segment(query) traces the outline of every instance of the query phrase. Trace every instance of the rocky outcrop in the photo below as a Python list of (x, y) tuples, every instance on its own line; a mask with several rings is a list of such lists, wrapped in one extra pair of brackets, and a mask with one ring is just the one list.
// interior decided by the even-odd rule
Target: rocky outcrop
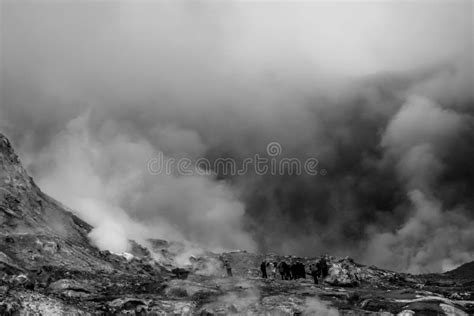
[(52, 291), (59, 294), (70, 297), (85, 297), (89, 296), (94, 292), (94, 288), (86, 282), (82, 282), (78, 280), (68, 279), (61, 279), (54, 282), (49, 285), (48, 289)]
[(327, 283), (336, 286), (354, 287), (359, 285), (359, 274), (357, 269), (353, 269), (353, 267), (349, 265), (345, 265), (344, 263), (333, 263), (329, 269), (329, 274), (323, 281)]

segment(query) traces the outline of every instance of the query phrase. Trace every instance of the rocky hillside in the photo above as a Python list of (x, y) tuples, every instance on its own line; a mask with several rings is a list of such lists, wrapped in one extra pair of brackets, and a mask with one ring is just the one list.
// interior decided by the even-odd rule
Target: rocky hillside
[(90, 245), (87, 236), (91, 228), (88, 224), (64, 209), (59, 203), (42, 192), (23, 168), (8, 139), (0, 134), (0, 223), (2, 243), (1, 250), (6, 258), (11, 258), (24, 269), (28, 269), (43, 265), (53, 264), (68, 269), (73, 268), (88, 271), (91, 266), (99, 267), (105, 264), (95, 255), (97, 251)]
[[(315, 284), (309, 276), (296, 280), (281, 280), (278, 276), (262, 279), (258, 268), (261, 260), (294, 262), (298, 260), (306, 264), (306, 270), (317, 258), (300, 258), (285, 256), (254, 254), (241, 251), (219, 254), (196, 249), (189, 254), (190, 245), (162, 240), (149, 240), (144, 246), (130, 241), (130, 253), (117, 254), (99, 250), (89, 242), (88, 235), (91, 227), (53, 199), (42, 192), (23, 168), (8, 139), (0, 134), (0, 315), (14, 315), (32, 312), (43, 315), (150, 314), (196, 314), (211, 315), (215, 314), (346, 315), (414, 315), (465, 315), (474, 313), (473, 303), (474, 283), (469, 264), (445, 275), (412, 276), (358, 264), (349, 258), (329, 258), (329, 275)], [(227, 259), (232, 267), (233, 277), (227, 277), (222, 262)]]
[(470, 262), (464, 264), (457, 268), (446, 273), (447, 276), (452, 278), (459, 279), (463, 279), (474, 280), (474, 262)]

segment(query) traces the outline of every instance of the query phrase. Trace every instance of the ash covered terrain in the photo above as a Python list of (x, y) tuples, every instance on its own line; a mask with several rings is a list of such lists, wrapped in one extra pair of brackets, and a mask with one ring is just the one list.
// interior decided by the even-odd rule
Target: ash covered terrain
[[(175, 314), (182, 315), (199, 314), (204, 315), (245, 314), (318, 315), (464, 315), (474, 314), (474, 261), (444, 274), (415, 275), (395, 272), (356, 263), (350, 258), (327, 257), (328, 275), (319, 279), (316, 285), (312, 279), (310, 268), (323, 254), (315, 253), (313, 258), (252, 253), (242, 250), (223, 253), (211, 252), (189, 244), (164, 240), (150, 239), (140, 244), (130, 239), (129, 253), (115, 253), (100, 250), (90, 242), (88, 235), (93, 227), (74, 215), (73, 211), (42, 192), (25, 170), (8, 139), (0, 133), (0, 315), (21, 315), (31, 313), (43, 315), (65, 315), (127, 314), (148, 315)], [(299, 261), (305, 265), (305, 276), (295, 280), (282, 280), (279, 274), (267, 268), (268, 278), (262, 278), (260, 267), (261, 261), (290, 263)], [(232, 269), (232, 276), (227, 276), (226, 265)]]

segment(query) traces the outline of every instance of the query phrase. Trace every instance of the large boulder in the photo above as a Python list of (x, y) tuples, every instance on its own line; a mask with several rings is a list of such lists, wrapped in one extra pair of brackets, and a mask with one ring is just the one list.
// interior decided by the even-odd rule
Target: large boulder
[(329, 269), (329, 273), (327, 277), (323, 281), (331, 285), (338, 286), (342, 286), (351, 287), (358, 286), (360, 281), (358, 275), (356, 267), (350, 264), (343, 262), (335, 262), (337, 263), (332, 263)]
[(62, 279), (49, 284), (49, 290), (56, 293), (61, 294), (68, 297), (86, 297), (90, 295), (94, 292), (94, 288), (87, 283), (74, 280), (70, 279)]
[(118, 298), (108, 303), (111, 312), (116, 313), (121, 313), (119, 312), (125, 313), (125, 311), (134, 312), (135, 314), (140, 313), (145, 313), (149, 306), (152, 301), (144, 299), (138, 298)]
[(404, 310), (397, 315), (410, 315), (409, 312), (414, 313), (411, 315), (438, 315), (461, 316), (465, 316), (469, 315), (462, 309), (463, 308), (454, 302), (446, 298), (437, 296), (428, 296), (412, 299), (399, 299), (395, 301), (406, 304), (403, 309)]
[(187, 270), (182, 268), (175, 268), (170, 271), (174, 274), (177, 279), (187, 279), (188, 275), (189, 275), (190, 271)]

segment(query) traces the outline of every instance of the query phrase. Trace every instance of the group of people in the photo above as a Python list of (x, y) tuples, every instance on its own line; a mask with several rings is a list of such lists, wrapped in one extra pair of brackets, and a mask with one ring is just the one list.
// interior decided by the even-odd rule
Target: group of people
[[(302, 278), (306, 278), (306, 268), (304, 263), (299, 260), (294, 261), (290, 264), (282, 260), (280, 263), (263, 260), (260, 265), (261, 277), (267, 279), (269, 276), (275, 280), (278, 272), (280, 275), (282, 280), (294, 280)], [(329, 272), (329, 268), (326, 256), (309, 265), (309, 270), (310, 274), (313, 278), (315, 284), (318, 284), (318, 280), (327, 276)], [(223, 265), (227, 273), (227, 276), (232, 277), (232, 270), (229, 260), (223, 260)]]
[[(268, 272), (270, 272), (272, 277), (275, 278), (278, 270), (282, 280), (294, 280), (302, 278), (306, 278), (306, 271), (305, 264), (299, 260), (295, 261), (290, 264), (284, 261), (279, 263), (275, 262), (268, 262), (265, 260), (263, 260), (260, 267), (262, 278), (268, 278)], [(324, 257), (309, 265), (309, 269), (310, 273), (314, 280), (314, 283), (317, 284), (320, 277), (324, 278), (328, 275), (329, 269), (327, 261), (325, 257)]]
[(301, 278), (306, 278), (306, 275), (305, 266), (302, 262), (298, 261), (289, 264), (284, 261), (283, 261), (278, 264), (278, 271), (280, 275), (282, 280), (295, 280)]
[(270, 274), (270, 277), (275, 278), (276, 278), (277, 270), (278, 266), (277, 262), (268, 262), (264, 260), (260, 265), (261, 275), (262, 273), (262, 278), (268, 278), (267, 269)]

